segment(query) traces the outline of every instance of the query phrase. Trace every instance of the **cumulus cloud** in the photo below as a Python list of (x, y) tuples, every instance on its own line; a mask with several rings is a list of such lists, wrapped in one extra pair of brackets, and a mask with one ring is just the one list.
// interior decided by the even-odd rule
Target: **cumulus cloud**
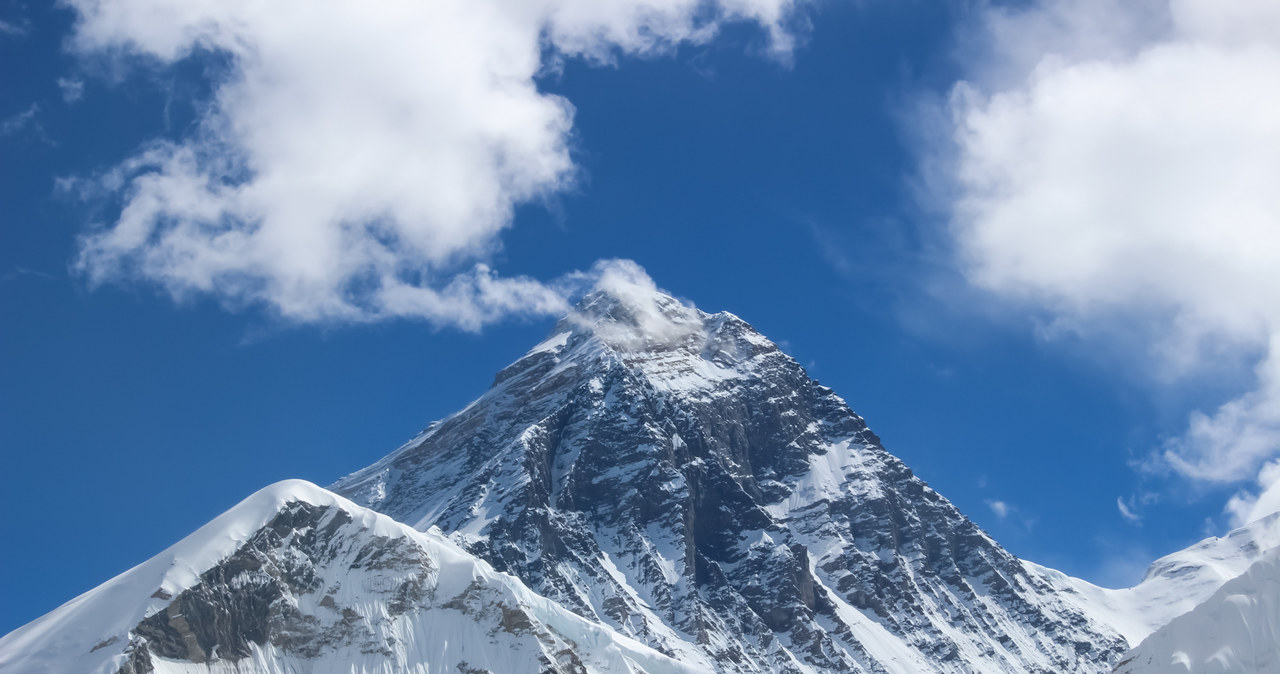
[(566, 57), (607, 63), (622, 55), (652, 55), (711, 39), (725, 21), (748, 21), (762, 26), (775, 53), (790, 49), (787, 25), (794, 0), (453, 0), (378, 3), (326, 0), (299, 6), (245, 0), (68, 0), (79, 16), (70, 48), (85, 58), (117, 58), (167, 66), (197, 54), (217, 54), (227, 65), (193, 133), (177, 141), (153, 141), (102, 179), (124, 198), (120, 215), (84, 236), (76, 267), (94, 283), (136, 280), (152, 282), (176, 297), (210, 295), (233, 307), (258, 304), (292, 321), (359, 321), (404, 316), (473, 328), (515, 311), (536, 314), (563, 310), (558, 285), (498, 277), (485, 266), (454, 275), (492, 256), (517, 204), (539, 200), (574, 185), (571, 102), (539, 90), (535, 78)]
[(1009, 515), (1011, 508), (1007, 503), (999, 500), (987, 500), (986, 502), (994, 515), (1000, 520), (1004, 520)]
[(1223, 484), (1248, 478), (1280, 450), (1280, 188), (1280, 4), (1267, 0), (1042, 0), (1013, 9), (986, 9), (978, 36), (966, 51), (971, 76), (953, 89), (948, 103), (952, 146), (929, 159), (948, 179), (941, 186), (963, 270), (975, 286), (1051, 314), (1057, 329), (1087, 334), (1118, 323), (1139, 326), (1162, 370), (1156, 374), (1172, 380), (1202, 368), (1209, 353), (1257, 359), (1253, 378), (1235, 399), (1191, 417), (1184, 433), (1158, 450), (1155, 463), (1193, 479)]

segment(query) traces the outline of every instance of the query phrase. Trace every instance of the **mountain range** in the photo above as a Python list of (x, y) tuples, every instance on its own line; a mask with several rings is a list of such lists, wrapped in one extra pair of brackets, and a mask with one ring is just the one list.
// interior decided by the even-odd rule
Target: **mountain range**
[(459, 412), (433, 424), (385, 458), (324, 488), (295, 480), (270, 486), (159, 555), (0, 639), (0, 672), (242, 672), (495, 672), (715, 672), (719, 673), (938, 672), (1276, 671), (1279, 514), (1157, 560), (1138, 587), (1111, 591), (1014, 557), (885, 448), (860, 415), (746, 322), (727, 312), (709, 314), (643, 284), (613, 281), (589, 292), (543, 341), (498, 374), (489, 390)]

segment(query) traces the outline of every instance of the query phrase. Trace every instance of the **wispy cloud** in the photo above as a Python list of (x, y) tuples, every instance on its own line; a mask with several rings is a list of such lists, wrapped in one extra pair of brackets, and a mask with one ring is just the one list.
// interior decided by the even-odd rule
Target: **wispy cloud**
[(56, 277), (48, 273), (19, 266), (15, 266), (0, 276), (0, 284), (7, 283), (16, 279), (24, 277), (33, 277), (46, 280), (52, 280)]
[(289, 5), (238, 0), (70, 0), (81, 17), (71, 45), (84, 58), (124, 53), (163, 63), (178, 63), (200, 49), (228, 54), (230, 65), (194, 133), (177, 142), (152, 142), (101, 179), (125, 198), (120, 215), (83, 237), (77, 267), (93, 284), (143, 279), (175, 296), (212, 295), (231, 307), (260, 306), (295, 322), (362, 321), (408, 316), (471, 329), (513, 313), (538, 314), (563, 310), (559, 287), (527, 278), (502, 278), (481, 264), (494, 254), (517, 206), (574, 187), (576, 171), (571, 155), (574, 108), (569, 100), (540, 91), (534, 78), (569, 57), (605, 64), (623, 55), (662, 55), (683, 44), (707, 42), (726, 21), (750, 22), (762, 27), (774, 54), (787, 53), (792, 1), (631, 0), (603, 3), (594, 0), (371, 3), (326, 0), (308, 5), (306, 22)]
[(42, 110), (38, 103), (33, 103), (24, 110), (0, 119), (0, 138), (8, 138), (33, 141), (56, 148), (57, 142), (49, 135), (41, 120)]
[(1146, 490), (1133, 494), (1128, 497), (1117, 497), (1116, 502), (1119, 513), (1123, 519), (1131, 524), (1140, 526), (1144, 520), (1143, 511), (1147, 507), (1160, 501), (1160, 496), (1157, 492)]
[(20, 37), (26, 35), (30, 29), (30, 24), (24, 20), (19, 21), (0, 19), (0, 37)]
[(986, 499), (984, 502), (995, 518), (1004, 527), (1006, 531), (1010, 530), (1028, 533), (1034, 530), (1038, 522), (1038, 518), (1033, 513), (1006, 500), (1000, 499)]
[(83, 96), (85, 84), (83, 80), (76, 78), (58, 78), (56, 82), (61, 92), (62, 96), (64, 102), (69, 104), (79, 101)]
[(38, 104), (32, 103), (28, 108), (0, 119), (0, 137), (17, 136), (26, 132), (31, 132), (43, 137), (44, 133), (38, 118), (41, 109)]
[(1134, 524), (1140, 524), (1142, 520), (1142, 517), (1136, 513), (1130, 505), (1126, 503), (1123, 497), (1118, 497), (1116, 501), (1117, 507), (1122, 517), (1127, 521)]
[(970, 77), (953, 90), (947, 104), (950, 147), (932, 151), (928, 162), (944, 179), (933, 187), (949, 211), (957, 254), (968, 280), (980, 289), (1054, 317), (1053, 331), (1102, 336), (1118, 325), (1142, 333), (1159, 368), (1151, 375), (1175, 382), (1213, 366), (1217, 355), (1257, 359), (1251, 381), (1240, 382), (1240, 395), (1211, 410), (1193, 414), (1182, 434), (1156, 450), (1148, 466), (1209, 483), (1229, 483), (1247, 479), (1280, 450), (1280, 189), (1280, 88), (1280, 5), (1270, 2), (1220, 2), (1213, 0), (1040, 0), (1026, 6), (988, 6), (965, 54)]

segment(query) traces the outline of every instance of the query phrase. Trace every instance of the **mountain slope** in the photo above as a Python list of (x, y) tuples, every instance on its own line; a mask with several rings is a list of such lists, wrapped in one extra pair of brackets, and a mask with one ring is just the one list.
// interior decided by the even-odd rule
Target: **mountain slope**
[(433, 532), (419, 532), (304, 481), (287, 481), (265, 488), (161, 554), (0, 639), (0, 673), (65, 672), (104, 674), (215, 672), (266, 674), (291, 672), (364, 674), (402, 672), (638, 672), (691, 674), (695, 671), (599, 625), (593, 624), (532, 593), (516, 579), (497, 572)]
[(1176, 618), (1149, 636), (1125, 656), (1115, 671), (1119, 674), (1201, 674), (1235, 672), (1280, 673), (1280, 550), (1272, 550), (1243, 574), (1225, 584), (1207, 600), (1186, 614)]
[(437, 525), (462, 546), (557, 602), (688, 662), (724, 672), (835, 672), (1106, 671), (1128, 646), (1120, 634), (1056, 597), (1053, 584), (1025, 567), (885, 450), (860, 417), (751, 326), (730, 313), (706, 314), (649, 288), (620, 284), (593, 292), (537, 347), (497, 375), (493, 388), (464, 410), (434, 425), (384, 460), (337, 483), (331, 489), (422, 530)]

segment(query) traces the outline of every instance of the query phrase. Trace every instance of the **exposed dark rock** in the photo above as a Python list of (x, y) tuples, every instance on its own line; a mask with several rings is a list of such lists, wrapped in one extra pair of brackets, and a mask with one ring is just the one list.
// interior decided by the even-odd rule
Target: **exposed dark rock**
[[(361, 615), (350, 607), (339, 607), (329, 593), (319, 600), (318, 606), (340, 614), (335, 621), (302, 612), (290, 598), (313, 594), (322, 588), (315, 566), (328, 563), (348, 540), (337, 533), (352, 520), (345, 511), (302, 503), (289, 504), (232, 555), (202, 575), (199, 583), (178, 595), (167, 607), (143, 620), (133, 631), (145, 640), (147, 650), (163, 658), (200, 663), (215, 660), (239, 661), (252, 653), (252, 646), (274, 645), (284, 652), (314, 659), (336, 645), (359, 643), (363, 652), (392, 655), (386, 645), (374, 637)], [(402, 540), (370, 536), (356, 555), (349, 568), (416, 570), (406, 582), (388, 587), (390, 614), (397, 615), (430, 596), (431, 561)]]

